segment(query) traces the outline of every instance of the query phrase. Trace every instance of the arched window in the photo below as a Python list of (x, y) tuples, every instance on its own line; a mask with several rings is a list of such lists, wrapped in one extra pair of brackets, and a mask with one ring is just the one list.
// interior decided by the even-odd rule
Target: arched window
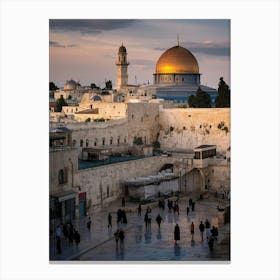
[(86, 147), (90, 146), (89, 145), (89, 141), (90, 140), (86, 139)]
[(124, 138), (124, 143), (128, 142), (127, 141), (127, 138), (125, 136)]
[(118, 146), (120, 143), (120, 136), (118, 136), (117, 141)]
[(104, 147), (105, 143), (105, 138), (102, 138), (102, 144)]
[(80, 147), (83, 147), (83, 140), (81, 138), (80, 143)]
[(75, 138), (72, 142), (73, 148), (76, 144), (76, 141)]
[(97, 145), (98, 142), (96, 138), (94, 141), (94, 146), (98, 146)]
[(60, 169), (58, 175), (58, 180), (59, 184), (63, 184), (64, 182), (64, 170), (62, 169)]
[(114, 144), (113, 143), (113, 137), (111, 137), (110, 140), (110, 145)]

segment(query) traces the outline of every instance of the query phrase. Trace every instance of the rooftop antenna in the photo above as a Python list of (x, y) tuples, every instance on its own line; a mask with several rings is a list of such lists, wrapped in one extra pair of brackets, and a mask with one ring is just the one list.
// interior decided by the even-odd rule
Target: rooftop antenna
[(177, 44), (179, 47), (179, 34), (177, 32)]

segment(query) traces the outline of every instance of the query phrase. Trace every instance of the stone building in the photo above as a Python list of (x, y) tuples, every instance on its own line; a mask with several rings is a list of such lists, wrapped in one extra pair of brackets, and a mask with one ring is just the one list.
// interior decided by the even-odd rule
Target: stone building
[(49, 191), (50, 199), (50, 223), (53, 230), (58, 223), (64, 223), (77, 220), (78, 215), (76, 206), (79, 205), (79, 200), (78, 202), (79, 195), (76, 188), (77, 184), (76, 178), (78, 169), (78, 153), (77, 149), (72, 147), (66, 146), (58, 146), (54, 147), (50, 147), (49, 156), (49, 183), (50, 187)]

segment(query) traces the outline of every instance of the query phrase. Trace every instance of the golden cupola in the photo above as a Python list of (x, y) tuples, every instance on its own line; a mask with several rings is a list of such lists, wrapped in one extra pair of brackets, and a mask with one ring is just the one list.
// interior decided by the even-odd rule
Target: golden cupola
[(192, 53), (188, 50), (178, 45), (169, 49), (162, 54), (158, 60), (156, 65), (156, 69), (155, 73), (158, 74), (199, 74), (199, 68), (198, 63), (196, 59)]

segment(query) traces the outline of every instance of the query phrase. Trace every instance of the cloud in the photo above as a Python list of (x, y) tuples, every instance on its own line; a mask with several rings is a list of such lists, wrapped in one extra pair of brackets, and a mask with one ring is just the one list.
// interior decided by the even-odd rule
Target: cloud
[(147, 66), (154, 65), (155, 63), (154, 61), (145, 59), (133, 59), (130, 61), (132, 65), (137, 66)]
[(65, 48), (71, 48), (79, 46), (76, 44), (63, 45), (58, 42), (54, 41), (49, 41), (49, 45), (50, 47)]
[(158, 47), (154, 48), (154, 50), (161, 51), (166, 51), (167, 49), (168, 48), (163, 48)]
[(96, 20), (92, 20), (78, 19), (74, 20), (56, 19), (50, 19), (49, 21), (49, 25), (50, 31), (59, 32), (79, 32), (83, 34), (98, 34), (102, 32), (102, 31), (118, 29), (124, 28), (128, 27), (136, 21), (134, 20), (101, 20), (103, 19)]
[(200, 53), (208, 55), (217, 56), (230, 56), (230, 46), (228, 42), (215, 42), (208, 40), (204, 40), (206, 41), (198, 42), (182, 42), (179, 44), (184, 46), (191, 51), (195, 53)]

